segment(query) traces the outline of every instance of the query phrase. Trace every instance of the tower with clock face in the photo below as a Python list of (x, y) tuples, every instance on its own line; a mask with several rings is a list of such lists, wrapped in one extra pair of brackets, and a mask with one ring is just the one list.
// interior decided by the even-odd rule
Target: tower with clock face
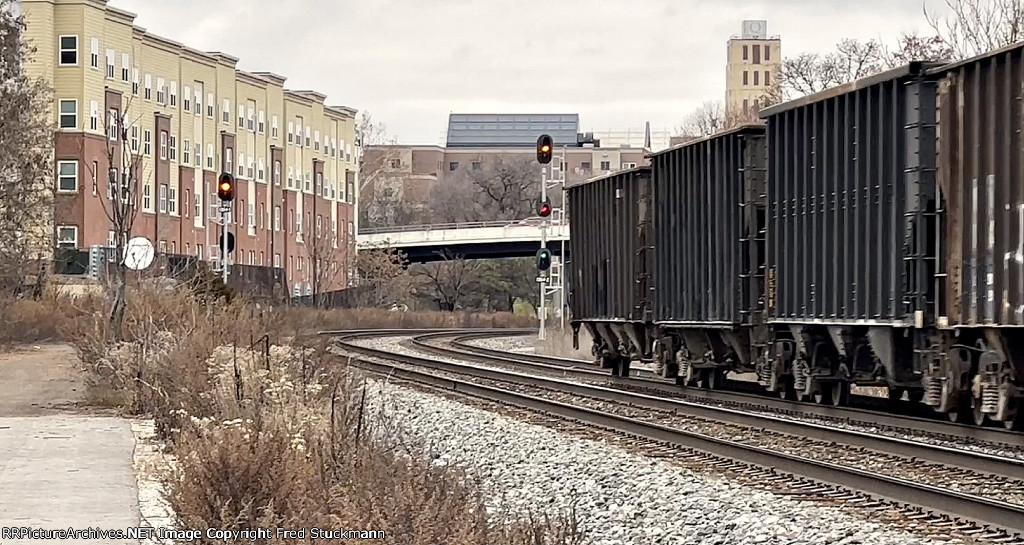
[(757, 120), (756, 112), (762, 106), (772, 101), (769, 97), (777, 96), (775, 85), (781, 64), (782, 55), (780, 37), (769, 35), (766, 20), (751, 19), (742, 21), (742, 29), (740, 34), (732, 36), (727, 45), (726, 90), (725, 108), (727, 115), (732, 119), (739, 117), (748, 120)]

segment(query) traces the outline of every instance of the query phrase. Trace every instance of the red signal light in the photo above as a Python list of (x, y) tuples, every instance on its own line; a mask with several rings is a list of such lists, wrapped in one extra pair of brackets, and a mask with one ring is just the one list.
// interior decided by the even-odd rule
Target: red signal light
[(551, 205), (549, 200), (544, 200), (546, 201), (541, 202), (538, 211), (539, 217), (546, 217), (550, 216), (552, 210)]

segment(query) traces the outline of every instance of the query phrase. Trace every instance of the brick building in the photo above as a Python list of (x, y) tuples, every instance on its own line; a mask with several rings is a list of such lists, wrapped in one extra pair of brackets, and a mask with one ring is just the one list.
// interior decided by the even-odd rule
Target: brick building
[(22, 0), (28, 39), (37, 50), (27, 69), (30, 75), (47, 79), (55, 90), (51, 114), (57, 129), (54, 160), (56, 201), (53, 223), (58, 246), (69, 247), (113, 246), (114, 233), (103, 207), (113, 186), (108, 183), (108, 149), (120, 146), (110, 121), (123, 116), (130, 154), (139, 159), (139, 213), (131, 236), (146, 236), (160, 252), (209, 260), (218, 258), (216, 177), (225, 170), (236, 176), (236, 194), (230, 226), (237, 242), (232, 257), (235, 264), (279, 268), (293, 294), (308, 294), (312, 283), (310, 257), (313, 240), (329, 246), (330, 280), (322, 291), (344, 287), (351, 279), (351, 261), (355, 247), (358, 153), (355, 138), (355, 109), (329, 105), (325, 95), (314, 91), (285, 89), (285, 77), (266, 72), (247, 73), (236, 68), (238, 59), (224, 53), (200, 51), (151, 33), (135, 24), (135, 15), (107, 4), (106, 0)]

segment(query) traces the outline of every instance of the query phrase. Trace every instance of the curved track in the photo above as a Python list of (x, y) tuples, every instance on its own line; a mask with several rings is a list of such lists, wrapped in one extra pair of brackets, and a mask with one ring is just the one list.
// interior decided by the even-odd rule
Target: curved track
[[(448, 362), (440, 359), (361, 346), (350, 341), (369, 336), (394, 336), (394, 332), (337, 332), (339, 349), (400, 364), (361, 359), (359, 365), (370, 370), (516, 406), (551, 414), (637, 437), (695, 449), (741, 462), (797, 475), (902, 504), (909, 504), (952, 519), (969, 519), (1020, 537), (1024, 528), (1024, 483), (1018, 480), (1024, 473), (1024, 462), (858, 432), (649, 395), (550, 376), (559, 373), (566, 377), (603, 372), (592, 369), (578, 369), (576, 364), (544, 365), (549, 376), (530, 375), (503, 369)], [(752, 435), (773, 434), (783, 441), (806, 441), (809, 450), (823, 445), (836, 455), (834, 459), (801, 455), (790, 447), (767, 448), (764, 442), (747, 441), (707, 432), (698, 425), (696, 431), (662, 423), (667, 419), (650, 418), (645, 412), (659, 412), (741, 428)], [(445, 337), (487, 336), (507, 335), (514, 331), (448, 332), (414, 335), (416, 350), (455, 359), (502, 365), (523, 361), (519, 355), (503, 354), (502, 359), (464, 349), (438, 346), (433, 343)], [(917, 466), (939, 472), (939, 480), (905, 478), (884, 469), (869, 469), (877, 460), (913, 469)], [(959, 487), (972, 490), (997, 490), (1001, 492), (986, 494), (953, 490)], [(852, 468), (849, 459), (869, 460), (866, 466)], [(607, 379), (613, 383), (632, 382), (628, 379)]]

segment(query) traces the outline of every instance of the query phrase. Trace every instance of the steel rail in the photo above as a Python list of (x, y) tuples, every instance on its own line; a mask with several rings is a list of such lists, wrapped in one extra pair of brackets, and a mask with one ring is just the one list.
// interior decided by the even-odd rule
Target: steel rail
[[(983, 498), (902, 479), (774, 451), (585, 408), (502, 389), (435, 375), (428, 372), (360, 359), (356, 365), (379, 374), (426, 384), (463, 394), (558, 416), (649, 440), (660, 441), (815, 480), (860, 491), (876, 497), (903, 504), (909, 504), (956, 519), (966, 518), (1011, 534), (1024, 534), (1024, 506)], [(347, 351), (431, 369), (467, 373), (480, 377), (506, 381), (530, 376), (516, 373), (488, 370), (364, 347), (345, 342), (348, 337), (337, 340), (340, 347)]]
[[(893, 428), (912, 429), (918, 431), (965, 438), (988, 443), (1001, 444), (1011, 447), (1024, 447), (1024, 434), (991, 427), (981, 427), (944, 421), (939, 419), (893, 413), (854, 407), (839, 407), (808, 402), (790, 401), (757, 393), (726, 390), (709, 390), (698, 388), (682, 388), (657, 377), (654, 373), (641, 371), (638, 376), (630, 377), (629, 382), (650, 391), (674, 395), (684, 394), (691, 397), (711, 401), (734, 404), (760, 410), (771, 410), (786, 414), (813, 416), (843, 420), (849, 423), (861, 423)], [(514, 353), (466, 344), (467, 339), (494, 337), (491, 333), (477, 332), (469, 332), (452, 338), (449, 354), (484, 362), (480, 357), (516, 364), (526, 364), (548, 370), (568, 368), (581, 375), (591, 375), (610, 378), (610, 373), (584, 360), (529, 354)], [(438, 333), (421, 336), (414, 341), (418, 348), (428, 349), (426, 341), (451, 336)], [(506, 336), (521, 335), (520, 333), (510, 333)], [(527, 334), (534, 332), (528, 329)]]

